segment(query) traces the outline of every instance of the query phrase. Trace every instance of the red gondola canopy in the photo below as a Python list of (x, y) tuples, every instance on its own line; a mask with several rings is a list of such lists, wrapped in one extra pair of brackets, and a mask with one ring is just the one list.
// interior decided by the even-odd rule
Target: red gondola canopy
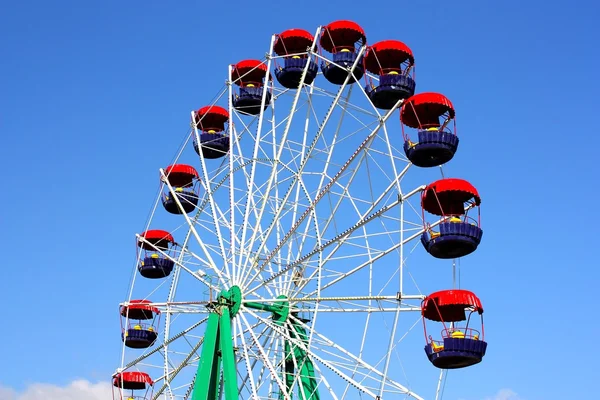
[(414, 57), (411, 49), (402, 42), (395, 40), (385, 40), (370, 46), (365, 57), (365, 66), (368, 71), (374, 74), (380, 74), (382, 69), (398, 68), (404, 62), (408, 60), (410, 64), (414, 64)]
[(360, 43), (362, 45), (366, 44), (366, 36), (363, 28), (354, 22), (346, 20), (340, 20), (331, 23), (323, 28), (320, 39), (320, 44), (321, 48), (333, 54), (335, 48), (344, 47), (353, 47), (356, 43)]
[(267, 73), (267, 66), (259, 60), (244, 60), (237, 63), (234, 67), (232, 73), (232, 78), (237, 85), (243, 82), (253, 82), (258, 83), (262, 82), (265, 77)]
[(434, 321), (442, 322), (455, 322), (462, 321), (466, 319), (465, 309), (472, 308), (481, 315), (484, 311), (480, 300), (473, 292), (466, 290), (455, 289), (449, 290), (439, 291), (431, 294), (424, 299), (422, 306), (422, 314), (424, 318)]
[(123, 372), (118, 374), (114, 377), (113, 384), (116, 387), (123, 388), (129, 390), (136, 390), (145, 389), (146, 385), (147, 384), (152, 386), (154, 383), (148, 374), (143, 372)]
[(460, 215), (464, 214), (465, 202), (473, 200), (478, 207), (481, 202), (480, 196), (474, 186), (465, 180), (454, 178), (445, 178), (432, 183), (427, 186), (422, 195), (421, 204), (423, 209), (428, 212), (435, 215)]
[(308, 48), (312, 45), (314, 38), (312, 34), (305, 30), (301, 29), (290, 29), (279, 34), (274, 45), (274, 52), (279, 55), (282, 56), (289, 54), (294, 54), (306, 52)]
[[(143, 238), (148, 242), (152, 243), (157, 247), (163, 249), (167, 249), (169, 243), (174, 244), (175, 242), (173, 236), (169, 232), (162, 230), (149, 230), (139, 235)], [(154, 250), (154, 248), (141, 240), (139, 240), (138, 244), (142, 249), (147, 250)]]
[(170, 184), (175, 187), (185, 187), (192, 186), (194, 182), (194, 179), (199, 179), (199, 175), (195, 168), (189, 165), (181, 164), (177, 164), (167, 167), (165, 170), (165, 174), (168, 179)]
[(451, 119), (455, 117), (455, 110), (450, 100), (442, 94), (429, 92), (414, 95), (405, 101), (402, 107), (400, 115), (401, 121), (404, 125), (414, 128), (421, 128), (433, 119), (437, 120), (441, 116), (448, 113)]
[(129, 316), (129, 319), (136, 319), (140, 320), (149, 319), (154, 319), (154, 314), (158, 314), (161, 312), (158, 308), (152, 306), (150, 300), (131, 300), (129, 305), (121, 307), (120, 312), (121, 316), (125, 317)]
[(195, 119), (198, 128), (202, 130), (216, 129), (220, 131), (224, 130), (224, 124), (228, 122), (229, 118), (229, 114), (227, 110), (219, 106), (213, 105), (207, 106), (201, 108), (196, 112)]

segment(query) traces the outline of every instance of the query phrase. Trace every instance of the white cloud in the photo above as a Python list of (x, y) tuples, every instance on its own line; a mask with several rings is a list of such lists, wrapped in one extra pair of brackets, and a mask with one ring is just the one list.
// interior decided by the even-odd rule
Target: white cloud
[(15, 391), (9, 388), (0, 387), (0, 400), (12, 400), (16, 398), (16, 394)]
[(29, 385), (23, 392), (17, 392), (9, 388), (4, 387), (0, 387), (0, 400), (108, 400), (112, 399), (112, 388), (109, 382), (92, 383), (86, 380), (77, 380), (63, 387), (50, 384), (38, 383)]
[(510, 389), (505, 388), (498, 391), (494, 396), (490, 397), (486, 397), (485, 400), (523, 400), (519, 395)]

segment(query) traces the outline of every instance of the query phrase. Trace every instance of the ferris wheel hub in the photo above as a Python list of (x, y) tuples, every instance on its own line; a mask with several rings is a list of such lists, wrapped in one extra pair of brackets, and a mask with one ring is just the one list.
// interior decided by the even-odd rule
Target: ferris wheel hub
[(229, 290), (225, 290), (221, 292), (218, 300), (218, 304), (222, 305), (226, 305), (229, 309), (230, 314), (232, 318), (237, 314), (241, 306), (242, 302), (242, 294), (241, 289), (237, 286), (232, 286)]

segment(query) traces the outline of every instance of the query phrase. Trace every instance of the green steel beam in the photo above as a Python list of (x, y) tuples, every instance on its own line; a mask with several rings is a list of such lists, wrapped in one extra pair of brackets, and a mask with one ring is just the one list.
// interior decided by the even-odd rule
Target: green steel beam
[[(196, 380), (192, 394), (191, 400), (217, 400), (223, 390), (225, 400), (237, 400), (239, 396), (237, 379), (237, 375), (231, 327), (232, 319), (240, 309), (242, 302), (242, 295), (239, 287), (235, 286), (229, 290), (222, 292), (219, 296), (216, 304), (209, 317), (205, 334)], [(289, 341), (285, 341), (285, 354), (284, 373), (286, 389), (284, 394), (280, 392), (280, 398), (285, 397), (285, 392), (290, 394), (297, 374), (299, 376), (298, 397), (305, 400), (320, 400), (314, 366), (306, 351)], [(290, 309), (286, 296), (281, 295), (277, 302), (270, 304), (251, 302), (243, 303), (248, 308), (270, 312), (274, 323), (281, 326), (288, 320)], [(289, 334), (305, 343), (309, 343), (306, 331), (302, 325), (292, 322), (292, 328), (289, 328)], [(299, 371), (295, 371), (294, 358), (296, 362)]]
[(219, 315), (216, 313), (211, 313), (208, 320), (200, 359), (198, 367), (197, 377), (192, 395), (192, 400), (202, 400), (215, 399), (210, 394), (214, 393), (214, 380), (213, 376), (215, 369), (215, 365), (219, 364), (217, 348), (217, 344), (219, 332)]
[[(219, 296), (216, 303), (209, 316), (196, 379), (193, 390), (191, 400), (218, 400), (222, 389), (224, 389), (225, 400), (237, 400), (239, 396), (237, 384), (237, 376), (232, 335), (231, 331), (232, 317), (238, 312), (241, 305), (241, 290), (235, 285), (228, 291), (223, 291)], [(223, 376), (223, 388), (221, 386), (221, 372)]]
[(220, 319), (220, 351), (223, 361), (223, 381), (225, 396), (225, 400), (237, 400), (239, 396), (237, 381), (237, 375), (231, 330), (231, 317), (229, 307), (223, 307)]
[[(293, 345), (293, 353), (299, 368), (299, 375), (301, 384), (298, 385), (298, 394), (300, 399), (309, 400), (320, 400), (320, 396), (317, 387), (317, 381), (313, 362), (308, 356), (307, 352), (297, 345)], [(308, 336), (303, 326), (292, 321), (292, 325), (295, 333), (296, 338), (308, 345)]]
[[(285, 349), (285, 359), (284, 368), (286, 388), (286, 393), (290, 393), (293, 385), (294, 379), (294, 362), (292, 350), (291, 346), (290, 341), (286, 340), (284, 345)], [(285, 396), (284, 393), (280, 393), (280, 397), (282, 400)]]
[(253, 309), (265, 311), (269, 312), (274, 313), (280, 310), (280, 306), (276, 304), (271, 305), (269, 304), (260, 303), (254, 302), (245, 302), (244, 305), (245, 307)]
[[(212, 400), (219, 400), (220, 377), (222, 358), (218, 351), (215, 355), (215, 361), (214, 361), (211, 373), (209, 390), (206, 398)], [(217, 340), (219, 340), (219, 332), (217, 335)]]

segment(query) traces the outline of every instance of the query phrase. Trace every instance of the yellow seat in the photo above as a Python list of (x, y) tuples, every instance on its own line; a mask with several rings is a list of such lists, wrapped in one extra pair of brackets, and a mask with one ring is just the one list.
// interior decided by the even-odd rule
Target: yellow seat
[(351, 52), (351, 50), (349, 49), (342, 49), (341, 52)]
[(179, 192), (180, 193), (184, 191), (184, 189), (180, 187), (176, 187), (178, 188), (175, 188), (175, 192)]
[(438, 128), (434, 127), (431, 127), (426, 130), (428, 131), (438, 131)]
[(206, 133), (213, 134), (217, 132), (214, 130), (210, 130)]
[(478, 336), (477, 334), (473, 336), (474, 341), (475, 340), (479, 340), (479, 334)]
[(440, 236), (440, 232), (435, 231), (431, 230), (429, 230), (429, 234), (431, 239), (432, 239), (436, 238)]
[(400, 73), (397, 71), (392, 71), (388, 72), (388, 75), (397, 75)]
[(419, 143), (417, 142), (413, 142), (410, 140), (408, 140), (409, 149), (410, 148), (411, 148), (417, 145)]
[(154, 328), (151, 326), (146, 329), (150, 332), (154, 332)]
[(153, 253), (151, 256), (151, 258), (156, 259), (160, 258), (158, 257), (160, 256), (156, 253)]
[(255, 85), (253, 84), (249, 84), (247, 85), (246, 86), (246, 87), (251, 88), (255, 87)]
[(456, 223), (461, 223), (462, 221), (461, 219), (455, 216), (452, 216), (449, 220), (449, 222)]
[(465, 337), (465, 336), (464, 332), (460, 331), (454, 331), (451, 333), (451, 337), (453, 338), (457, 338), (464, 339)]
[(301, 57), (297, 55), (292, 57), (294, 59), (300, 59)]
[(443, 344), (441, 345), (436, 344), (436, 342), (432, 340), (431, 343), (431, 345), (433, 352), (437, 352), (435, 353), (442, 351), (444, 349), (444, 345)]
[(133, 329), (136, 330), (142, 330), (142, 329), (141, 325), (135, 325)]

